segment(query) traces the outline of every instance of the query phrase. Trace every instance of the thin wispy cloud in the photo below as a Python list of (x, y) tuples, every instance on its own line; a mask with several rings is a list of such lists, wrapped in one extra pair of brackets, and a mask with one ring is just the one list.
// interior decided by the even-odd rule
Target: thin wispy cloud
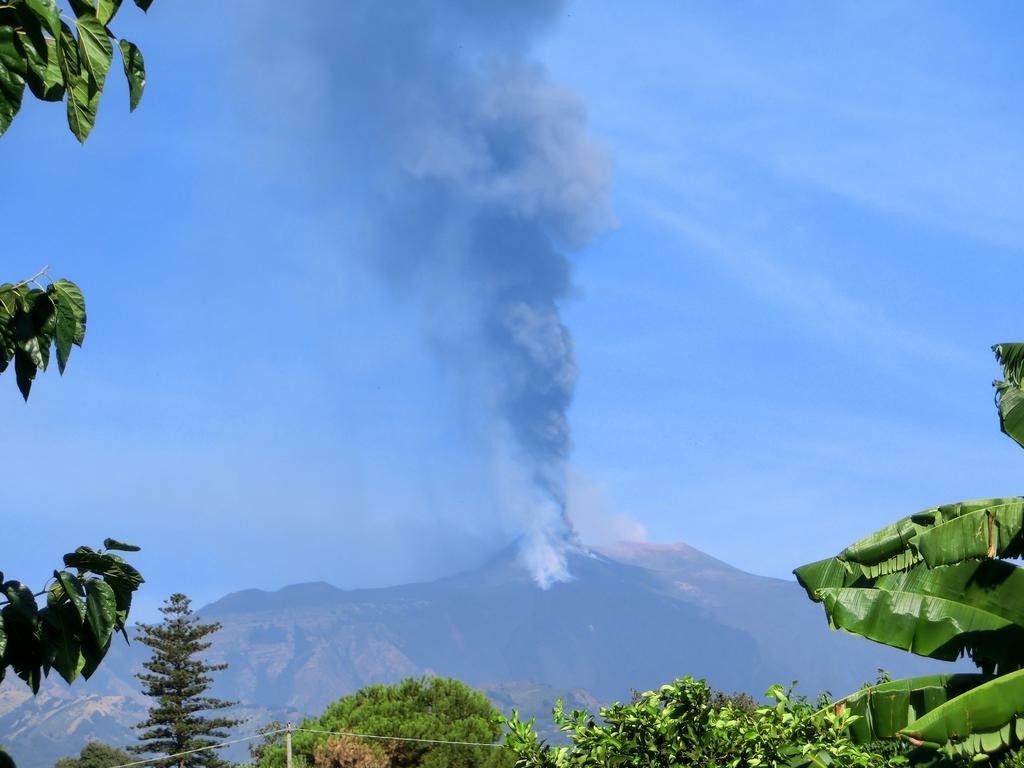
[(827, 276), (794, 269), (755, 245), (725, 233), (742, 227), (726, 219), (708, 223), (650, 198), (641, 202), (646, 214), (679, 240), (680, 250), (690, 258), (703, 256), (712, 259), (749, 293), (760, 298), (769, 306), (785, 313), (799, 325), (803, 332), (823, 337), (875, 360), (922, 358), (954, 364), (964, 361), (964, 354), (956, 347), (921, 331), (904, 327), (889, 318), (882, 306), (851, 297), (838, 288)]

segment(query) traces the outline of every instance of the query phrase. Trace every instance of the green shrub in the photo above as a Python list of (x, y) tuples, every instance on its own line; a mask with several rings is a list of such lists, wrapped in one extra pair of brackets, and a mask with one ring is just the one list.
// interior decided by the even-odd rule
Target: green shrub
[(531, 720), (523, 723), (515, 712), (508, 722), (506, 745), (515, 756), (517, 768), (656, 768), (673, 765), (723, 768), (790, 767), (822, 768), (829, 766), (880, 768), (908, 765), (906, 757), (896, 754), (883, 755), (867, 746), (853, 744), (846, 731), (852, 716), (842, 711), (818, 710), (802, 698), (795, 698), (781, 686), (774, 686), (765, 693), (771, 703), (750, 707), (747, 700), (715, 695), (706, 683), (687, 677), (634, 698), (630, 704), (617, 704), (601, 709), (598, 718), (580, 710), (567, 714), (558, 706), (553, 714), (557, 725), (572, 740), (570, 746), (552, 747), (539, 740)]

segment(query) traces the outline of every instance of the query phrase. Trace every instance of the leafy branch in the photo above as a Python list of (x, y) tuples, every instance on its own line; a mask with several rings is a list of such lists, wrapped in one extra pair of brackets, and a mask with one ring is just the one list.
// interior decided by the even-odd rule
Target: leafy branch
[[(0, 0), (0, 76), (0, 136), (6, 131), (21, 108), (26, 85), (38, 100), (55, 102), (66, 101), (69, 128), (80, 142), (84, 142), (94, 127), (100, 97), (113, 60), (115, 40), (120, 53), (129, 88), (129, 107), (133, 112), (141, 100), (146, 83), (144, 59), (138, 47), (128, 40), (118, 39), (109, 27), (123, 0), (68, 0), (75, 17), (62, 13), (55, 0)], [(142, 11), (148, 10), (154, 0), (133, 0)]]
[(38, 371), (47, 369), (51, 358), (51, 348), (56, 348), (58, 369), (63, 375), (73, 346), (81, 346), (85, 337), (86, 311), (83, 294), (75, 283), (60, 278), (44, 286), (40, 279), (49, 278), (46, 266), (35, 275), (14, 284), (0, 284), (0, 374), (6, 371), (13, 359), (18, 387), (26, 401)]
[[(107, 538), (102, 551), (82, 546), (64, 556), (64, 569), (53, 571), (53, 579), (45, 590), (35, 594), (21, 581), (0, 579), (0, 592), (7, 599), (0, 609), (0, 682), (9, 667), (36, 693), (43, 678), (53, 668), (69, 685), (79, 676), (89, 678), (107, 653), (114, 632), (121, 632), (127, 641), (125, 627), (134, 593), (144, 581), (140, 573), (115, 552), (138, 551), (138, 547)], [(41, 608), (37, 605), (36, 598), (46, 594), (46, 605)]]

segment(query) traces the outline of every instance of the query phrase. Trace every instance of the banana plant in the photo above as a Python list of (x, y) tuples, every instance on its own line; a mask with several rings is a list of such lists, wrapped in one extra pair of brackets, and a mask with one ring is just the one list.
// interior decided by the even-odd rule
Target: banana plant
[[(836, 556), (802, 566), (793, 572), (812, 600), (823, 605), (830, 626), (923, 656), (950, 662), (966, 655), (979, 668), (976, 674), (940, 674), (886, 682), (859, 690), (834, 704), (854, 715), (850, 731), (856, 740), (903, 738), (924, 753), (969, 756), (978, 761), (1024, 744), (1024, 568), (1008, 561), (1024, 556), (1024, 496), (973, 500), (933, 507), (901, 519), (853, 543)], [(994, 383), (1001, 430), (1024, 448), (1024, 344), (999, 344), (992, 347), (1005, 375)]]

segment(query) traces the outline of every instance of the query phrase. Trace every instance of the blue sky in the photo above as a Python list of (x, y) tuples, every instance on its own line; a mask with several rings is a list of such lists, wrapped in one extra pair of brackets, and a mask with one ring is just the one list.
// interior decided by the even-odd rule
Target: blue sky
[[(657, 542), (681, 540), (752, 572), (780, 576), (893, 519), (936, 503), (1011, 493), (1020, 450), (998, 432), (990, 383), (997, 373), (989, 345), (1022, 337), (1017, 295), (1024, 231), (1024, 116), (1019, 102), (1021, 13), (1010, 2), (952, 6), (769, 3), (631, 4), (590, 0), (558, 8), (539, 2), (522, 6), (531, 19), (473, 19), (450, 38), (484, 54), (522, 57), (586, 107), (586, 130), (609, 166), (610, 218), (572, 257), (574, 288), (561, 314), (574, 339), (579, 376), (571, 410), (570, 504), (588, 540), (640, 535)], [(144, 545), (138, 559), (149, 580), (140, 618), (175, 589), (203, 602), (235, 589), (323, 579), (347, 588), (427, 578), (478, 563), (516, 534), (516, 522), (496, 512), (493, 470), (480, 451), (481, 413), (463, 407), (465, 378), (432, 344), (417, 286), (398, 292), (359, 253), (375, 223), (363, 200), (375, 157), (363, 126), (333, 118), (329, 106), (344, 93), (363, 93), (377, 74), (357, 65), (324, 75), (323, 62), (349, 61), (348, 37), (312, 2), (296, 4), (297, 22), (275, 27), (263, 4), (156, 2), (147, 19), (126, 6), (118, 21), (145, 52), (150, 82), (140, 110), (128, 116), (123, 84), (111, 80), (94, 134), (83, 148), (66, 132), (60, 107), (29, 102), (0, 145), (13, 193), (7, 196), (6, 280), (32, 274), (44, 263), (83, 286), (89, 305), (89, 335), (63, 378), (44, 374), (26, 407), (6, 376), (2, 409), (17, 446), (3, 465), (9, 491), (4, 523), (8, 545), (5, 572), (40, 582), (65, 549), (110, 535)], [(386, 40), (395, 18), (371, 19)]]

